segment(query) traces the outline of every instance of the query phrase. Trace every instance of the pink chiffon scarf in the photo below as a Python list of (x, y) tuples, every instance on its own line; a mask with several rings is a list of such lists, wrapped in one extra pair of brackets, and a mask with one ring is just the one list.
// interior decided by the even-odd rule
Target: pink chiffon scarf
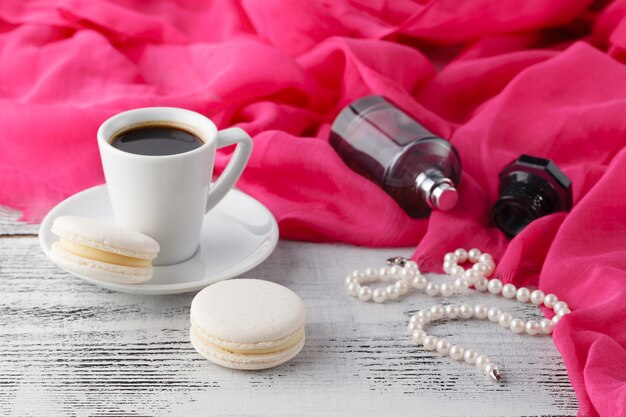
[[(0, 203), (23, 211), (25, 221), (38, 222), (52, 206), (73, 193), (104, 182), (94, 135), (105, 118), (129, 108), (166, 105), (188, 108), (209, 116), (221, 127), (239, 125), (253, 136), (256, 149), (238, 186), (265, 204), (277, 217), (282, 238), (373, 246), (417, 245), (415, 256), (423, 270), (441, 271), (441, 255), (458, 247), (477, 247), (494, 254), (499, 265), (495, 276), (517, 285), (536, 286), (567, 301), (574, 312), (560, 321), (553, 335), (579, 399), (580, 416), (626, 416), (626, 150), (626, 1), (574, 0), (483, 0), (414, 2), (406, 0), (280, 1), (276, 0), (206, 1), (75, 0), (39, 1), (6, 0), (0, 3)], [(388, 96), (436, 133), (450, 139), (460, 152), (464, 166), (459, 202), (453, 210), (433, 213), (428, 219), (410, 219), (383, 191), (345, 166), (326, 141), (330, 124), (343, 105), (370, 93)], [(570, 213), (556, 213), (534, 222), (511, 241), (489, 223), (489, 211), (497, 195), (498, 171), (521, 153), (553, 159), (573, 181), (574, 207)], [(219, 173), (229, 156), (222, 152), (216, 160)]]

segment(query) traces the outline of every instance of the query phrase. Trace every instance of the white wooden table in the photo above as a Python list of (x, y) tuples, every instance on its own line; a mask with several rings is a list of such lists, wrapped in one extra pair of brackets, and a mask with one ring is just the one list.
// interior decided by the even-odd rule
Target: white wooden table
[[(188, 313), (193, 294), (170, 296), (139, 296), (115, 293), (90, 285), (58, 269), (41, 253), (36, 236), (38, 226), (18, 224), (16, 213), (0, 207), (0, 416), (206, 416), (213, 415), (260, 416), (332, 415), (337, 416), (574, 416), (578, 405), (562, 362), (550, 337), (518, 336), (486, 321), (445, 322), (432, 328), (432, 332), (487, 354), (500, 365), (508, 382), (496, 385), (472, 367), (413, 346), (404, 330), (410, 313), (441, 301), (416, 293), (400, 302), (381, 305), (360, 302), (345, 295), (342, 277), (355, 267), (379, 265), (390, 255), (410, 255), (411, 249), (376, 250), (354, 247), (281, 241), (273, 255), (266, 262), (244, 276), (271, 280), (290, 287), (304, 299), (308, 307), (307, 341), (303, 350), (295, 359), (274, 369), (252, 372), (224, 369), (201, 358), (188, 341)], [(538, 310), (489, 295), (471, 293), (447, 302), (469, 301), (503, 306), (524, 316), (539, 316)]]

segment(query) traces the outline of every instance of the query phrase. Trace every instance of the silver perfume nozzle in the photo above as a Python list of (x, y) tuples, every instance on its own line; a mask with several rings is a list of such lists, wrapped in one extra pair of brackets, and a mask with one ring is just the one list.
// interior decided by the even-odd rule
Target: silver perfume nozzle
[(430, 199), (435, 207), (441, 210), (448, 210), (455, 206), (458, 199), (458, 193), (456, 189), (448, 183), (445, 182), (438, 185), (432, 190)]
[(448, 210), (456, 205), (458, 198), (458, 192), (450, 179), (431, 173), (421, 172), (416, 179), (416, 185), (428, 206), (434, 209), (444, 210)]

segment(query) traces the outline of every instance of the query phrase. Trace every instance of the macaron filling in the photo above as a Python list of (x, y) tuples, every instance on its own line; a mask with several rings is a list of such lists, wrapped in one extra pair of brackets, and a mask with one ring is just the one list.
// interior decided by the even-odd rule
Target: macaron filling
[(235, 354), (254, 355), (258, 355), (278, 352), (290, 349), (299, 343), (303, 339), (305, 332), (305, 327), (303, 323), (296, 331), (285, 337), (275, 341), (270, 342), (238, 343), (236, 348), (234, 343), (221, 340), (207, 335), (192, 324), (191, 330), (202, 342), (205, 347), (212, 347), (219, 350)]
[(131, 267), (143, 268), (151, 266), (151, 261), (146, 259), (140, 259), (109, 252), (74, 242), (61, 238), (59, 244), (62, 249), (72, 254), (86, 259), (93, 260), (116, 265)]

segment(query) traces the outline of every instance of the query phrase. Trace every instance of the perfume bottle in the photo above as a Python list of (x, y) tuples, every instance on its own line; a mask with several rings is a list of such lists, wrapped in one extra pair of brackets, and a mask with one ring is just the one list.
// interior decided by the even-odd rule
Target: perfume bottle
[(510, 238), (515, 236), (534, 220), (549, 214), (560, 211), (569, 211), (572, 207), (572, 182), (558, 167), (553, 161), (546, 159), (523, 154), (503, 168), (499, 175), (500, 182), (499, 189), (499, 197), (492, 209), (492, 222)]
[(353, 102), (344, 108), (336, 118), (331, 128), (330, 143), (347, 165), (360, 174), (375, 182), (393, 198), (403, 209), (406, 213), (415, 218), (427, 216), (432, 209), (448, 210), (456, 204), (458, 197), (456, 186), (460, 180), (461, 170), (461, 161), (458, 153), (452, 144), (430, 132), (418, 122), (387, 99), (380, 96), (368, 96)]

